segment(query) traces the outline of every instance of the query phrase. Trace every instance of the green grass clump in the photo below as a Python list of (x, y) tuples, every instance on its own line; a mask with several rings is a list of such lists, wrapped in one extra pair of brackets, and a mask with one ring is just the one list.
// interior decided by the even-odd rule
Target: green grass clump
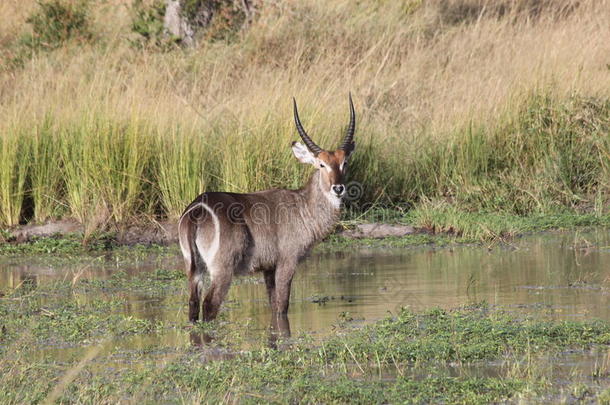
[[(448, 137), (450, 143), (441, 145), (430, 143), (418, 145), (416, 155), (402, 165), (402, 181), (387, 181), (386, 192), (389, 196), (399, 195), (401, 201), (414, 202), (427, 199), (442, 199), (459, 209), (473, 211), (499, 211), (522, 215), (537, 213), (576, 212), (582, 211), (605, 212), (607, 207), (609, 164), (610, 101), (575, 97), (560, 102), (547, 95), (532, 95), (519, 109), (518, 113), (509, 115), (494, 126), (481, 126), (473, 123)], [(387, 174), (397, 175), (388, 167)]]
[(501, 312), (491, 311), (485, 305), (456, 311), (447, 311), (439, 309), (433, 309), (424, 314), (416, 314), (404, 309), (394, 318), (388, 318), (353, 334), (347, 344), (341, 338), (327, 342), (323, 347), (325, 355), (331, 358), (343, 358), (346, 362), (349, 357), (360, 364), (375, 363), (391, 366), (396, 358), (403, 362), (418, 363), (426, 361), (457, 362), (461, 363), (492, 359), (510, 355), (526, 353), (531, 350), (535, 352), (560, 350), (567, 347), (585, 347), (591, 344), (610, 344), (610, 326), (603, 322), (550, 322), (531, 319), (517, 320), (512, 316)]
[(151, 134), (136, 121), (118, 124), (99, 119), (94, 116), (77, 127), (69, 130), (63, 135), (61, 156), (65, 172), (65, 185), (68, 205), (73, 216), (84, 224), (93, 222), (94, 227), (112, 220), (118, 223), (125, 222), (134, 212), (152, 212), (155, 199), (142, 199), (149, 184), (145, 177), (145, 171), (150, 163), (150, 155), (154, 142), (147, 137)]
[(164, 133), (158, 140), (161, 150), (166, 151), (159, 154), (158, 165), (155, 170), (157, 175), (156, 181), (158, 186), (162, 207), (168, 217), (177, 219), (186, 208), (185, 201), (189, 195), (193, 199), (207, 189), (212, 180), (209, 169), (211, 163), (206, 157), (210, 152), (206, 150), (210, 147), (199, 137), (188, 138), (184, 135), (180, 135), (178, 129), (174, 129), (170, 134)]
[(30, 15), (26, 21), (31, 27), (31, 33), (25, 34), (20, 38), (21, 45), (27, 48), (32, 52), (40, 50), (51, 50), (59, 47), (69, 40), (87, 41), (93, 36), (89, 28), (87, 0), (37, 0), (38, 9)]
[[(174, 255), (178, 253), (177, 245), (164, 246), (152, 244), (118, 245), (114, 235), (109, 233), (94, 233), (85, 241), (82, 234), (75, 233), (48, 237), (32, 237), (26, 242), (17, 242), (13, 241), (0, 244), (0, 255), (6, 256), (21, 257), (27, 256), (49, 261), (63, 262), (65, 263), (75, 259), (80, 260), (89, 260), (105, 255), (111, 255), (116, 262), (129, 262), (138, 261), (153, 256), (161, 256)], [(10, 234), (5, 235), (0, 234), (2, 238), (9, 239)]]
[[(241, 128), (229, 122), (211, 132), (199, 134), (196, 128), (172, 127), (160, 129), (136, 117), (126, 121), (114, 121), (100, 113), (91, 113), (82, 120), (66, 125), (48, 117), (33, 130), (16, 130), (2, 134), (3, 162), (0, 171), (0, 186), (3, 208), (0, 223), (11, 226), (23, 218), (24, 201), (32, 200), (35, 221), (64, 215), (72, 216), (92, 229), (104, 228), (108, 223), (127, 223), (139, 216), (176, 218), (190, 200), (205, 189), (244, 192), (274, 187), (300, 187), (309, 171), (293, 159), (289, 150), (290, 126), (277, 124), (276, 117), (270, 116), (248, 128)], [(420, 224), (445, 231), (458, 230), (465, 235), (484, 234), (491, 236), (502, 234), (503, 225), (484, 220), (489, 229), (466, 229), (473, 212), (495, 212), (501, 216), (564, 215), (587, 213), (601, 217), (607, 214), (610, 145), (607, 134), (610, 129), (610, 101), (576, 98), (559, 100), (535, 94), (517, 113), (494, 126), (471, 127), (458, 130), (448, 138), (450, 142), (419, 145), (378, 145), (364, 134), (359, 139), (359, 149), (352, 163), (351, 179), (362, 183), (360, 199), (350, 202), (351, 214), (357, 216), (371, 204), (418, 208), (412, 216)], [(463, 223), (457, 223), (463, 212), (465, 217)], [(396, 158), (409, 158), (401, 164)]]
[[(55, 239), (54, 237), (42, 238), (33, 238), (26, 243), (8, 243), (0, 245), (0, 254), (5, 255), (32, 254), (72, 255), (83, 253), (84, 249), (80, 236), (74, 235), (64, 235)], [(98, 250), (104, 246), (95, 243), (86, 248), (89, 250)]]
[(415, 225), (433, 233), (455, 235), (462, 241), (473, 241), (477, 242), (493, 240), (503, 240), (526, 233), (539, 232), (554, 229), (572, 229), (580, 227), (610, 227), (610, 215), (606, 214), (601, 215), (593, 213), (579, 214), (571, 212), (538, 214), (521, 216), (513, 213), (491, 212), (472, 212), (461, 209), (444, 201), (419, 203), (414, 209), (403, 216), (402, 221)]
[[(0, 357), (4, 372), (0, 376), (4, 389), (0, 394), (2, 402), (20, 402), (46, 398), (53, 390), (63, 402), (86, 401), (111, 402), (132, 394), (145, 401), (168, 401), (178, 398), (188, 402), (232, 400), (238, 402), (360, 403), (427, 403), (434, 402), (480, 404), (518, 398), (542, 399), (549, 392), (566, 398), (584, 394), (606, 398), (600, 387), (587, 387), (580, 383), (575, 374), (570, 374), (569, 381), (575, 381), (567, 390), (537, 374), (535, 363), (540, 359), (557, 356), (568, 350), (586, 351), (595, 346), (610, 344), (610, 324), (595, 321), (565, 322), (525, 319), (481, 305), (451, 310), (433, 309), (419, 314), (405, 310), (358, 330), (338, 327), (332, 336), (317, 344), (299, 340), (285, 345), (283, 350), (256, 347), (246, 351), (236, 352), (222, 348), (223, 342), (211, 343), (212, 347), (195, 349), (179, 345), (140, 346), (137, 350), (110, 349), (103, 343), (99, 346), (87, 346), (92, 338), (101, 339), (108, 333), (146, 334), (154, 327), (144, 321), (130, 318), (113, 318), (113, 313), (120, 304), (113, 300), (94, 300), (86, 304), (76, 304), (72, 300), (42, 309), (30, 292), (22, 312), (29, 321), (14, 321), (19, 318), (1, 301), (0, 316), (10, 326), (1, 339), (19, 349), (16, 353), (4, 351)], [(25, 354), (48, 341), (49, 336), (61, 336), (62, 341), (86, 344), (81, 356), (66, 356), (61, 364), (41, 355), (24, 363)], [(489, 364), (485, 362), (506, 364), (494, 375), (467, 372), (469, 366)], [(23, 334), (38, 337), (24, 346), (25, 340), (16, 338), (12, 328), (19, 322)], [(227, 355), (223, 360), (207, 361), (201, 359), (216, 351), (224, 351)], [(106, 367), (127, 355), (130, 361), (122, 367)], [(212, 323), (205, 330), (227, 328), (227, 324)], [(464, 368), (460, 373), (450, 372), (449, 364), (455, 371)], [(88, 322), (90, 315), (99, 322)], [(229, 335), (219, 340), (234, 339)], [(56, 286), (62, 291), (69, 287)]]
[(58, 159), (61, 153), (60, 142), (61, 137), (55, 133), (51, 120), (41, 122), (40, 126), (34, 126), (32, 134), (22, 134), (31, 137), (31, 162), (29, 178), (30, 191), (27, 195), (31, 197), (33, 208), (33, 221), (40, 222), (59, 217), (66, 211), (65, 207), (57, 202), (64, 200), (64, 189), (62, 165)]
[(3, 327), (2, 341), (6, 344), (23, 338), (32, 339), (37, 346), (49, 343), (60, 345), (89, 342), (135, 334), (150, 333), (167, 328), (161, 321), (140, 318), (125, 313), (128, 305), (125, 300), (126, 293), (149, 297), (163, 297), (172, 292), (181, 292), (186, 285), (183, 271), (158, 270), (150, 274), (144, 273), (135, 277), (128, 277), (122, 272), (116, 272), (107, 280), (79, 279), (78, 274), (73, 275), (73, 280), (40, 285), (35, 285), (27, 279), (14, 290), (5, 291), (5, 297), (0, 302), (0, 317)]
[(0, 224), (7, 226), (12, 226), (19, 223), (22, 208), (25, 196), (25, 183), (28, 169), (28, 165), (30, 150), (29, 139), (16, 131), (4, 134), (0, 138), (0, 168)]
[[(83, 343), (138, 333), (149, 333), (161, 328), (161, 323), (149, 320), (127, 316), (120, 311), (124, 308), (124, 301), (119, 298), (104, 298), (81, 301), (77, 298), (68, 299), (55, 295), (61, 293), (73, 293), (68, 284), (57, 283), (55, 291), (46, 293), (51, 295), (46, 297), (34, 287), (25, 287), (26, 291), (21, 291), (22, 295), (17, 294), (13, 298), (18, 304), (18, 311), (12, 302), (2, 302), (0, 311), (0, 315), (3, 321), (3, 333), (2, 340), (6, 343), (16, 341), (20, 339), (29, 339), (36, 344), (43, 346), (47, 344), (58, 345), (65, 345), (77, 343)], [(19, 315), (10, 315), (16, 311)]]
[(132, 15), (131, 30), (138, 35), (137, 39), (133, 42), (136, 45), (146, 45), (160, 47), (170, 45), (173, 41), (165, 38), (163, 22), (166, 7), (166, 3), (161, 0), (143, 1), (145, 0), (135, 0), (132, 5), (131, 9)]

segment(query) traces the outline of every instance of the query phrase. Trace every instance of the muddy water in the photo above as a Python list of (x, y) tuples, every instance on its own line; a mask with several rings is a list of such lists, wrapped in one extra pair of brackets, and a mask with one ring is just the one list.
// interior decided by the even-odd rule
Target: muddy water
[[(405, 306), (418, 310), (439, 306), (449, 308), (482, 301), (510, 310), (531, 312), (552, 318), (571, 319), (601, 318), (610, 321), (610, 231), (593, 231), (585, 233), (553, 233), (522, 238), (509, 245), (491, 247), (463, 246), (447, 248), (421, 247), (397, 249), (348, 249), (339, 253), (315, 253), (299, 267), (294, 283), (289, 316), (293, 336), (303, 332), (320, 336), (329, 332), (340, 317), (371, 322)], [(111, 258), (55, 264), (33, 258), (0, 258), (0, 288), (13, 287), (23, 283), (43, 283), (58, 279), (69, 280), (76, 278), (107, 278), (120, 269), (131, 275), (160, 268), (173, 269), (183, 268), (181, 259), (178, 255), (160, 258), (155, 257), (125, 265)], [(245, 325), (254, 336), (263, 335), (269, 326), (270, 317), (265, 288), (260, 278), (248, 278), (235, 281), (223, 310), (223, 317), (231, 323)], [(136, 317), (177, 322), (186, 319), (187, 297), (185, 287), (177, 297), (175, 290), (165, 296), (149, 296), (141, 292), (126, 296), (125, 312)], [(169, 332), (160, 335), (131, 337), (124, 343), (139, 345), (161, 339), (165, 343), (183, 344), (184, 334)]]

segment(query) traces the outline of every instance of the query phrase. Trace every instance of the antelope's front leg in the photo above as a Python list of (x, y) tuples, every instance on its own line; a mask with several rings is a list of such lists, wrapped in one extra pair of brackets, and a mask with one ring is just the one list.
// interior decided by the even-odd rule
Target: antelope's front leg
[(277, 343), (279, 339), (287, 339), (291, 337), (291, 333), (289, 320), (287, 314), (277, 314), (273, 313), (271, 319), (270, 330), (268, 343), (270, 348), (277, 349)]
[(270, 306), (273, 312), (275, 309), (275, 276), (276, 272), (274, 268), (273, 270), (264, 271), (264, 278)]
[(276, 270), (275, 275), (275, 307), (272, 309), (275, 315), (284, 315), (288, 313), (291, 285), (296, 267), (296, 262), (290, 262), (279, 265)]

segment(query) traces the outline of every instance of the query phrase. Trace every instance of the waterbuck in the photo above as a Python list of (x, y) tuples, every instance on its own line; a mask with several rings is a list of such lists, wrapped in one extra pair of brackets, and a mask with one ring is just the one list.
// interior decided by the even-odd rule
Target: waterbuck
[(234, 275), (247, 274), (259, 271), (263, 273), (272, 312), (279, 316), (287, 316), (291, 284), (298, 261), (303, 258), (312, 246), (328, 234), (339, 219), (341, 201), (346, 192), (344, 181), (350, 155), (354, 151), (355, 113), (350, 94), (349, 99), (350, 119), (346, 135), (340, 147), (335, 151), (322, 150), (307, 134), (300, 121), (296, 102), (293, 98), (295, 127), (305, 144), (292, 142), (292, 151), (299, 162), (313, 165), (317, 169), (303, 188), (296, 190), (274, 189), (244, 194), (221, 192), (206, 192), (200, 195), (186, 208), (179, 221), (179, 240), (186, 267), (190, 290), (189, 311), (189, 321), (195, 322), (199, 319), (200, 305), (205, 272), (209, 273), (211, 283), (203, 302), (203, 319), (207, 321), (216, 317)]

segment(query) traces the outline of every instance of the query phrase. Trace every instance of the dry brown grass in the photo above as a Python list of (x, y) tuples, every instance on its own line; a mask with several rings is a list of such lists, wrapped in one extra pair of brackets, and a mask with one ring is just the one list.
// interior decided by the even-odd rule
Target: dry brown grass
[[(610, 1), (559, 0), (555, 1), (506, 0), (362, 1), (336, 0), (268, 1), (252, 27), (233, 42), (204, 43), (196, 49), (161, 52), (148, 49), (138, 50), (129, 44), (129, 0), (115, 0), (92, 4), (93, 29), (97, 39), (91, 44), (69, 44), (53, 52), (36, 55), (21, 68), (0, 73), (0, 134), (28, 128), (50, 116), (57, 128), (89, 127), (85, 123), (101, 119), (116, 123), (145, 123), (146, 130), (157, 137), (177, 133), (185, 138), (202, 137), (203, 154), (212, 154), (222, 167), (201, 183), (215, 182), (220, 187), (242, 191), (273, 185), (297, 186), (299, 179), (286, 146), (296, 136), (291, 122), (290, 97), (297, 96), (306, 127), (323, 146), (330, 147), (337, 141), (347, 120), (347, 92), (352, 90), (360, 118), (358, 136), (362, 145), (373, 137), (379, 153), (401, 153), (404, 159), (415, 159), (414, 145), (433, 139), (446, 143), (456, 130), (472, 123), (491, 126), (514, 113), (532, 93), (553, 94), (557, 99), (571, 94), (610, 97), (610, 23)], [(0, 6), (0, 20), (11, 22), (0, 27), (0, 41), (15, 37), (24, 30), (24, 19), (33, 6), (33, 0), (6, 0)], [(248, 153), (257, 153), (256, 163), (247, 163)]]
[[(607, 1), (584, 2), (561, 18), (555, 18), (556, 11), (544, 7), (537, 18), (497, 18), (496, 12), (488, 11), (496, 2), (476, 0), (417, 2), (366, 2), (306, 0), (268, 3), (257, 22), (242, 40), (230, 45), (222, 43), (206, 44), (193, 51), (178, 51), (167, 54), (134, 51), (125, 39), (129, 34), (128, 0), (109, 2), (94, 9), (95, 24), (105, 44), (75, 49), (69, 46), (51, 55), (43, 55), (31, 61), (23, 70), (6, 75), (2, 83), (3, 125), (23, 120), (23, 114), (38, 117), (48, 112), (66, 119), (79, 119), (83, 111), (102, 111), (110, 116), (122, 117), (137, 114), (162, 124), (178, 122), (186, 127), (214, 125), (232, 120), (240, 125), (257, 125), (271, 114), (278, 114), (274, 118), (290, 126), (290, 96), (297, 95), (314, 127), (329, 129), (345, 123), (345, 94), (351, 88), (358, 102), (362, 118), (378, 132), (388, 132), (388, 128), (400, 124), (404, 131), (430, 126), (436, 131), (458, 125), (472, 117), (485, 119), (504, 109), (511, 98), (535, 88), (551, 86), (559, 93), (579, 92), (587, 94), (609, 93), (607, 56), (610, 52), (610, 7)], [(21, 28), (32, 2), (8, 0), (0, 6), (0, 19), (11, 22), (2, 28), (2, 37)], [(576, 1), (562, 0), (557, 8), (575, 7)], [(8, 17), (20, 9), (15, 20)]]

